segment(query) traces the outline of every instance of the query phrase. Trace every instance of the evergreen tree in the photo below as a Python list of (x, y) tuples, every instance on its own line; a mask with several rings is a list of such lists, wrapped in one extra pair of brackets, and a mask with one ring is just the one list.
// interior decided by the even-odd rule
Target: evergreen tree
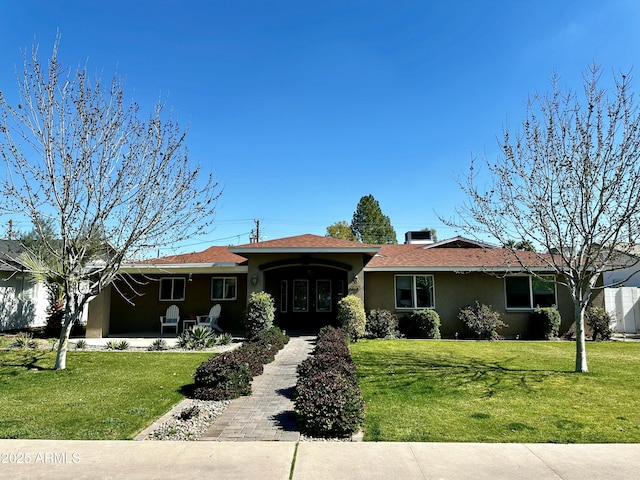
[(396, 233), (391, 224), (389, 217), (383, 214), (377, 200), (372, 195), (368, 195), (361, 198), (354, 213), (351, 225), (351, 229), (353, 233), (360, 242), (371, 244), (380, 244), (397, 243)]

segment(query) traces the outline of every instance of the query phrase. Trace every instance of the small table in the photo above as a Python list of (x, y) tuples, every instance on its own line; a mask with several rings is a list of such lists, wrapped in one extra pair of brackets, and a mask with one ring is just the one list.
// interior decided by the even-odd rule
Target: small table
[(195, 327), (196, 323), (196, 320), (194, 319), (187, 319), (183, 320), (183, 332), (191, 328)]

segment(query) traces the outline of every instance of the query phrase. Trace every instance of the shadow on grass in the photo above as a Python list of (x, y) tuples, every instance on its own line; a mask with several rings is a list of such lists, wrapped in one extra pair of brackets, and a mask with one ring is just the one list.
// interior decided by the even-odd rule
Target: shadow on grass
[(196, 384), (190, 383), (192, 384), (186, 384), (179, 387), (177, 391), (181, 394), (187, 398), (191, 399), (195, 399), (194, 394), (196, 388)]
[[(45, 367), (37, 363), (50, 352), (46, 351), (16, 351), (17, 356), (9, 358), (0, 358), (0, 368), (10, 367), (23, 368), (29, 370), (48, 371), (55, 369), (52, 367)], [(19, 374), (18, 370), (11, 372), (7, 372), (7, 374), (14, 375)]]
[(395, 354), (386, 354), (382, 357), (367, 359), (365, 354), (357, 360), (359, 373), (374, 388), (378, 385), (384, 389), (390, 388), (412, 390), (418, 389), (421, 393), (446, 395), (461, 389), (480, 389), (480, 397), (489, 398), (498, 393), (503, 393), (515, 390), (530, 392), (547, 379), (572, 376), (572, 373), (550, 369), (523, 368), (511, 367), (516, 357), (503, 359), (499, 361), (489, 361), (467, 357), (411, 355), (404, 352)]

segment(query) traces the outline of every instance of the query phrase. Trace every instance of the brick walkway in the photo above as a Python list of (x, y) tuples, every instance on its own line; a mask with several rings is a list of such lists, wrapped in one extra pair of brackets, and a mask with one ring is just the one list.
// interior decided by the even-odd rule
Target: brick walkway
[(226, 410), (200, 439), (206, 441), (297, 441), (300, 435), (295, 423), (295, 418), (291, 396), (297, 380), (296, 369), (299, 363), (307, 357), (313, 348), (314, 336), (292, 336), (289, 342), (276, 356), (274, 362), (264, 366), (264, 373), (252, 380), (252, 395), (233, 400)]

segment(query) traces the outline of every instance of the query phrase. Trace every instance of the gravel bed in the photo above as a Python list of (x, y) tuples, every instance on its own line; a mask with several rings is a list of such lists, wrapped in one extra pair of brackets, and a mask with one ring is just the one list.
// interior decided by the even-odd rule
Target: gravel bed
[(187, 441), (198, 440), (208, 429), (215, 419), (221, 415), (231, 402), (230, 400), (218, 401), (190, 400), (185, 402), (172, 414), (170, 418), (159, 425), (146, 436), (143, 440), (170, 440)]

